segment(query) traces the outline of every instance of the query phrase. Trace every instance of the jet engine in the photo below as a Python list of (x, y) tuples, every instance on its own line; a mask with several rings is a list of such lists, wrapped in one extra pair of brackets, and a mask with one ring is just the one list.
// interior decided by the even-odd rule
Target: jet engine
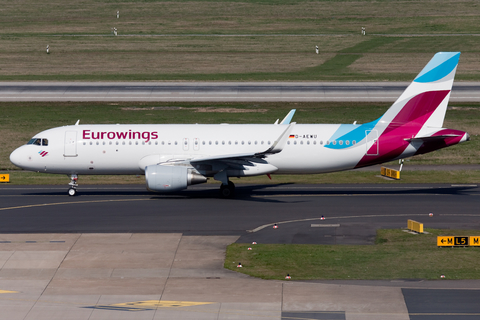
[(200, 174), (194, 172), (194, 169), (183, 166), (153, 165), (145, 167), (145, 173), (147, 188), (148, 190), (156, 192), (173, 192), (182, 190), (186, 188), (190, 185), (198, 184), (206, 182), (207, 178)]

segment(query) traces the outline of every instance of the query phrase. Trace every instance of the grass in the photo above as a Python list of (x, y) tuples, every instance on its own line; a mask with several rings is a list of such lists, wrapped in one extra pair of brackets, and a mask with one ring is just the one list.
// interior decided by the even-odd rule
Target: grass
[[(479, 234), (478, 230), (451, 230), (425, 229), (430, 234), (413, 235), (398, 229), (379, 229), (377, 232), (376, 245), (297, 245), (239, 244), (235, 243), (227, 247), (225, 268), (265, 279), (284, 279), (287, 273), (295, 280), (334, 279), (439, 279), (441, 274), (445, 275), (446, 279), (479, 279), (480, 259), (477, 247), (461, 248), (438, 248), (436, 244), (436, 236), (473, 236)], [(243, 264), (243, 269), (235, 268), (239, 261)], [(248, 251), (247, 247), (253, 247), (253, 251)]]
[[(411, 80), (436, 51), (464, 51), (457, 73), (458, 80), (480, 80), (479, 44), (476, 11), (480, 5), (475, 1), (440, 0), (436, 1), (371, 1), (367, 0), (351, 1), (292, 1), (288, 0), (268, 1), (110, 1), (102, 2), (87, 0), (73, 3), (56, 0), (45, 2), (22, 0), (2, 5), (0, 19), (0, 80), (146, 81), (152, 80), (243, 81), (276, 81), (280, 80), (311, 81), (333, 80), (344, 81), (384, 81)], [(361, 27), (367, 27), (367, 36), (360, 36)], [(118, 28), (119, 36), (112, 36), (112, 27)], [(314, 53), (315, 45), (320, 46), (320, 55)], [(52, 51), (48, 56), (45, 52), (47, 43)], [(120, 10), (120, 19), (116, 18), (116, 10)]]

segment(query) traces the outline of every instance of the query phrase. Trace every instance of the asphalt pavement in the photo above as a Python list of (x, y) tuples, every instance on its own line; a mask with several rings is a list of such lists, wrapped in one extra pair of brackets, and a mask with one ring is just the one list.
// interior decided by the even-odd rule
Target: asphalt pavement
[[(0, 87), (0, 101), (291, 101), (295, 102), (310, 101), (369, 101), (392, 102), (396, 100), (409, 84), (409, 82), (1, 82)], [(480, 83), (474, 82), (455, 82), (453, 87), (450, 102), (480, 102)]]

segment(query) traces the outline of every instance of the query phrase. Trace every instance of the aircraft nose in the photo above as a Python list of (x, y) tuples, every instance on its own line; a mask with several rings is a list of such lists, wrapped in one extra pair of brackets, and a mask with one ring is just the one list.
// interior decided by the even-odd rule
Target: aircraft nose
[(28, 155), (25, 154), (24, 150), (22, 150), (22, 147), (20, 147), (13, 151), (10, 155), (10, 160), (14, 165), (18, 167), (23, 168), (28, 160)]

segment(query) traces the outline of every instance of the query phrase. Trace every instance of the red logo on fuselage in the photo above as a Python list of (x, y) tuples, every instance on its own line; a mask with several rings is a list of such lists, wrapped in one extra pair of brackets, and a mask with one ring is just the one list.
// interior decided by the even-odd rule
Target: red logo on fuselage
[(123, 140), (127, 139), (132, 140), (139, 139), (145, 140), (145, 142), (152, 140), (158, 139), (158, 132), (151, 132), (147, 131), (143, 132), (138, 132), (130, 130), (126, 132), (97, 132), (89, 130), (83, 130), (83, 140), (94, 139), (100, 139), (98, 140), (108, 139), (112, 140), (117, 139)]

